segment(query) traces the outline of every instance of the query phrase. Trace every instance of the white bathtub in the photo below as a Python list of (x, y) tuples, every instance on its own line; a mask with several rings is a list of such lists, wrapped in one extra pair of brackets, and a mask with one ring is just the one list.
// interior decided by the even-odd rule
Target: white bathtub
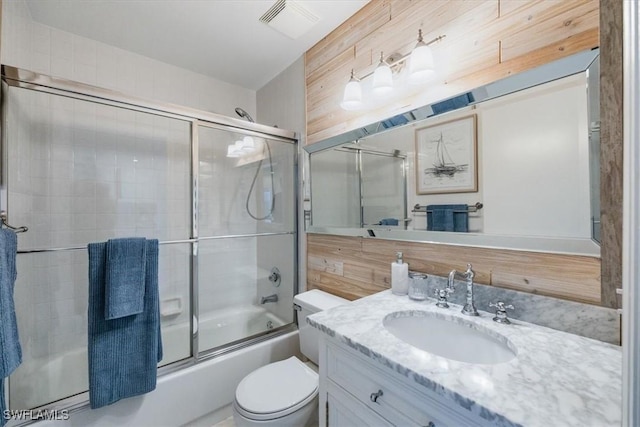
[[(73, 413), (68, 421), (44, 421), (36, 424), (40, 426), (124, 426), (180, 426), (209, 415), (204, 425), (210, 425), (230, 415), (235, 387), (244, 376), (260, 366), (298, 354), (298, 331), (291, 332), (167, 375), (160, 377), (156, 391), (143, 396), (125, 399), (109, 407)], [(86, 390), (88, 382), (86, 348), (71, 351), (29, 372), (29, 377), (35, 381), (16, 391), (23, 395), (22, 400), (41, 403), (50, 400), (46, 397), (75, 394)], [(215, 315), (201, 319), (199, 331), (201, 349), (213, 348), (264, 331), (269, 321), (274, 328), (285, 324), (282, 320), (260, 307), (251, 306), (220, 311)], [(163, 340), (164, 356), (162, 365), (188, 357), (190, 340), (189, 325), (185, 323), (163, 328)], [(8, 427), (18, 424), (12, 421)]]
[(207, 349), (215, 348), (259, 333), (285, 325), (284, 321), (262, 307), (254, 306), (246, 306), (220, 310), (212, 314), (203, 316), (200, 320), (200, 325), (198, 330), (200, 351)]

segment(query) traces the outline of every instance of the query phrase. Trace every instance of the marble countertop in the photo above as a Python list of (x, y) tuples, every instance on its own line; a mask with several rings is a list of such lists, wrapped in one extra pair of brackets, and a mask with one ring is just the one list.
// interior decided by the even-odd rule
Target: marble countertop
[[(620, 426), (622, 410), (621, 386), (622, 360), (621, 348), (611, 344), (515, 320), (510, 326), (492, 322), (493, 314), (481, 311), (479, 318), (460, 314), (461, 306), (452, 304), (450, 309), (437, 308), (433, 299), (419, 302), (385, 291), (308, 317), (308, 323), (388, 369), (406, 377), (420, 387), (424, 387), (496, 425), (536, 427), (561, 426)], [(480, 329), (506, 338), (517, 350), (517, 356), (508, 362), (490, 365), (472, 364), (446, 359), (418, 349), (398, 339), (384, 328), (383, 319), (391, 313), (412, 310), (426, 312), (474, 323)]]

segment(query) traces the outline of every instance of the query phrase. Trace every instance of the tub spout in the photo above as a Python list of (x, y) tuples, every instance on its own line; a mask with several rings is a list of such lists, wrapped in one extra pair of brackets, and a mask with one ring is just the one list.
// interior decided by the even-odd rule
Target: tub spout
[(266, 296), (262, 296), (260, 300), (260, 304), (262, 304), (276, 302), (278, 301), (278, 295), (276, 294), (271, 294), (273, 295)]

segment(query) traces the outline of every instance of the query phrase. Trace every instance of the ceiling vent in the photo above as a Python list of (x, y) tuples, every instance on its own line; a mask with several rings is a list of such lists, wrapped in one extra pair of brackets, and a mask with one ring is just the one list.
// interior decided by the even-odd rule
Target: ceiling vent
[(259, 20), (292, 39), (296, 39), (308, 31), (318, 22), (320, 18), (299, 2), (291, 0), (279, 0), (261, 16)]

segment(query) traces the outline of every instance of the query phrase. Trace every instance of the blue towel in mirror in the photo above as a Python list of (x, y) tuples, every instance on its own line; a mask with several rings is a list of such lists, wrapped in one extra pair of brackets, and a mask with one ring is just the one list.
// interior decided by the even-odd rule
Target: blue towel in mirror
[(0, 229), (0, 426), (4, 426), (8, 420), (3, 417), (6, 407), (4, 389), (4, 379), (10, 375), (20, 364), (22, 360), (22, 355), (17, 326), (14, 299), (14, 288), (17, 275), (16, 265), (17, 239), (15, 232), (7, 229)]
[(396, 226), (399, 224), (399, 220), (395, 218), (385, 218), (381, 220), (378, 225)]
[(468, 209), (466, 204), (452, 204), (450, 205), (427, 205), (427, 231), (468, 232)]
[(105, 318), (109, 320), (141, 313), (144, 307), (146, 250), (146, 238), (121, 238), (108, 240), (106, 251), (105, 294)]
[(157, 377), (157, 364), (162, 358), (162, 346), (160, 330), (158, 275), (158, 240), (146, 240), (144, 308), (141, 313), (110, 320), (105, 319), (105, 281), (107, 266), (107, 242), (88, 244), (89, 260), (88, 343), (89, 385), (90, 404), (93, 409), (112, 404), (121, 399), (146, 393), (155, 389)]

